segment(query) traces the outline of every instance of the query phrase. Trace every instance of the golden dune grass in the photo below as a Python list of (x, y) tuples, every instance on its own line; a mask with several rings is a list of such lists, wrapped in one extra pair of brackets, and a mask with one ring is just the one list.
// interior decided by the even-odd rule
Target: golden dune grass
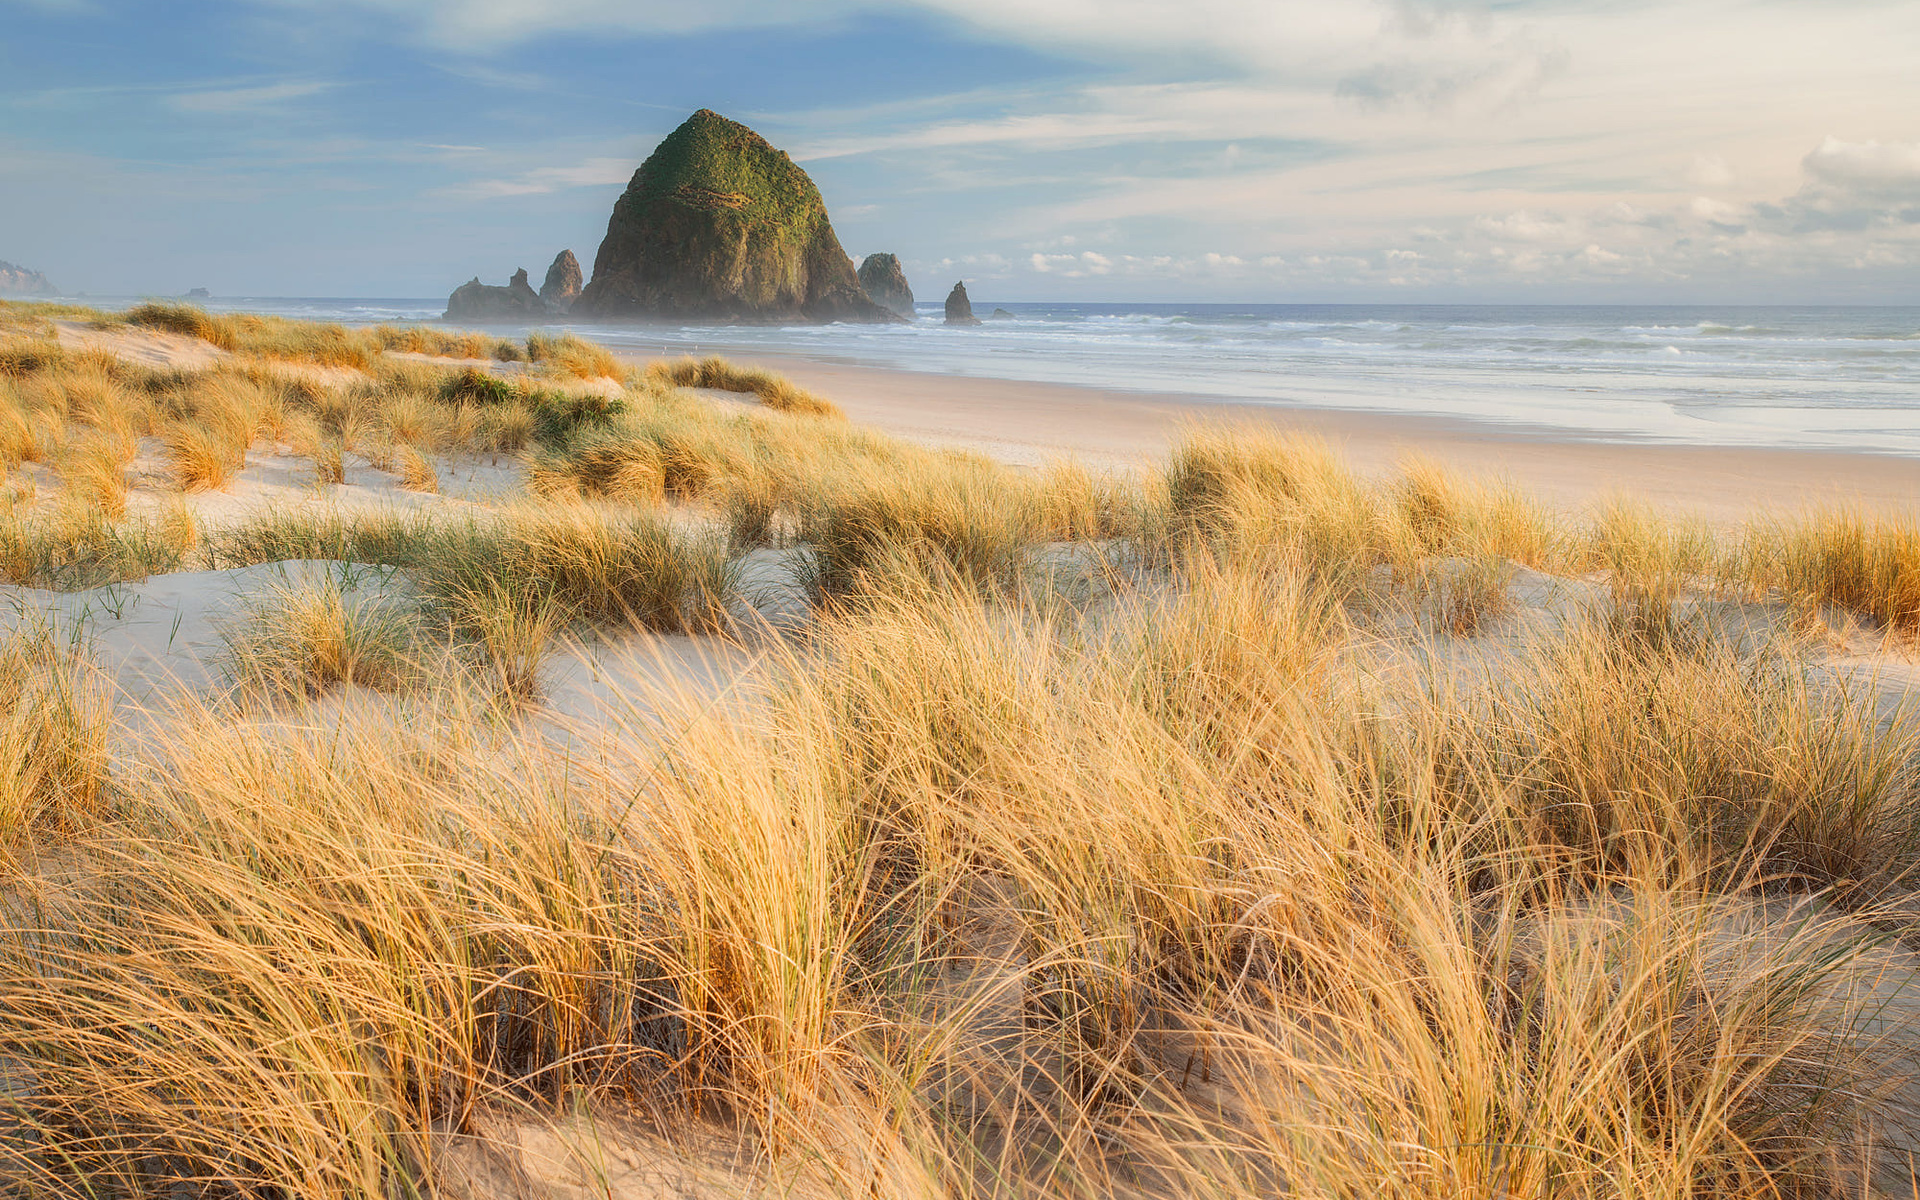
[[(1127, 601), (1095, 629), (1008, 620), (937, 581), (826, 625), (824, 641), (782, 663), (771, 700), (748, 715), (665, 698), (673, 738), (582, 761), (444, 709), (415, 725), (243, 728), (191, 716), (127, 778), (138, 800), (85, 844), (97, 872), (46, 897), (42, 920), (69, 933), (6, 944), (0, 1047), (40, 1082), (19, 1116), (71, 1158), (11, 1161), (9, 1177), (69, 1191), (73, 1174), (141, 1192), (200, 1177), (350, 1196), (433, 1183), (442, 1128), (494, 1109), (534, 1114), (638, 1099), (669, 1120), (725, 1119), (776, 1172), (871, 1194), (1145, 1192), (1197, 1196), (1280, 1186), (1301, 1194), (1841, 1194), (1858, 1184), (1887, 1097), (1876, 1035), (1845, 1015), (1872, 999), (1878, 935), (1865, 921), (1913, 847), (1912, 749), (1857, 706), (1827, 704), (1797, 672), (1755, 672), (1726, 646), (1629, 651), (1599, 626), (1530, 652), (1512, 690), (1492, 697), (1398, 696), (1396, 722), (1374, 717), (1382, 697), (1339, 656), (1347, 631), (1337, 596), (1283, 557), (1247, 570), (1195, 560), (1173, 595)], [(1780, 879), (1826, 918), (1767, 916)]]
[[(1909, 517), (1845, 512), (1754, 524), (1733, 541), (1621, 499), (1572, 516), (1419, 460), (1372, 479), (1312, 440), (1195, 429), (1157, 475), (1104, 480), (1068, 463), (1031, 475), (785, 412), (735, 414), (636, 387), (621, 411), (559, 422), (533, 394), (410, 366), (359, 392), (299, 393), (234, 370), (138, 379), (55, 362), (6, 368), (0, 407), (55, 433), (111, 425), (113, 387), (149, 398), (158, 428), (237, 440), (303, 417), (344, 443), (382, 431), (406, 454), (472, 452), (521, 421), (537, 502), (477, 515), (270, 513), (207, 535), (113, 520), (86, 503), (0, 515), (0, 575), (69, 587), (194, 555), (212, 567), (310, 558), (382, 566), (389, 594), (350, 598), (340, 576), (270, 594), (229, 635), (232, 677), (274, 702), (269, 720), (186, 703), (159, 738), (115, 737), (83, 657), (29, 628), (0, 647), (0, 755), (10, 836), (65, 848), (69, 870), (19, 872), (0, 937), (0, 1055), (19, 1084), (0, 1142), (0, 1183), (24, 1195), (452, 1195), (455, 1140), (469, 1131), (603, 1114), (721, 1140), (781, 1193), (877, 1196), (1835, 1196), (1913, 1192), (1901, 1150), (1918, 1133), (1913, 871), (1920, 862), (1920, 728), (1869, 690), (1836, 684), (1804, 643), (1719, 631), (1700, 603), (1723, 592), (1839, 609), (1900, 636), (1911, 629)], [(722, 698), (641, 684), (603, 729), (561, 729), (538, 706), (553, 641), (634, 627), (742, 640), (759, 652), (751, 676)], [(736, 592), (743, 550), (767, 544), (818, 606), (803, 634), (756, 630)], [(1537, 628), (1504, 621), (1518, 566), (1554, 571), (1598, 597)], [(341, 681), (397, 691), (374, 709), (306, 700)]]
[(771, 409), (798, 414), (841, 418), (845, 415), (830, 401), (796, 385), (777, 373), (758, 368), (743, 368), (715, 355), (701, 359), (686, 358), (669, 362), (654, 362), (648, 369), (648, 376), (664, 386), (706, 388), (754, 394)]

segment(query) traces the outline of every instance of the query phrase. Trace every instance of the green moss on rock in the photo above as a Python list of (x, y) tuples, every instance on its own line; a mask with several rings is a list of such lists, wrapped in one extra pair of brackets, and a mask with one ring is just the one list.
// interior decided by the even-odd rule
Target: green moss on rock
[(796, 163), (748, 128), (703, 108), (662, 141), (637, 172), (615, 206), (589, 282), (572, 309), (577, 316), (691, 318), (731, 321), (886, 321), (899, 319), (867, 296), (835, 234), (818, 188)]

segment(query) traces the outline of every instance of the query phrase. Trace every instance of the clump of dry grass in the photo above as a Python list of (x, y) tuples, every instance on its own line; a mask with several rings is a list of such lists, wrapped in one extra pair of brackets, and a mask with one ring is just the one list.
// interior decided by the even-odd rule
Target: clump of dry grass
[(167, 509), (154, 519), (112, 522), (94, 505), (81, 500), (23, 512), (19, 508), (0, 509), (0, 582), (70, 592), (177, 570), (197, 543), (198, 531), (182, 508)]
[(368, 331), (370, 337), (382, 349), (440, 357), (479, 359), (493, 358), (501, 347), (512, 344), (504, 340), (475, 332), (448, 330), (421, 325), (400, 327), (381, 325)]
[(1712, 536), (1698, 524), (1664, 518), (1650, 508), (1619, 496), (1602, 503), (1582, 547), (1582, 562), (1606, 572), (1610, 597), (1608, 620), (1621, 635), (1663, 643), (1681, 632), (1684, 622), (1678, 603), (1687, 590), (1704, 586), (1714, 558)]
[(819, 482), (800, 502), (797, 537), (805, 545), (799, 559), (802, 583), (817, 603), (876, 587), (897, 571), (942, 573), (967, 590), (1003, 594), (1013, 587), (1044, 529), (1044, 517), (1031, 492), (1001, 486), (997, 467), (962, 456), (935, 459), (914, 472), (874, 480), (844, 475)]
[(555, 375), (581, 379), (608, 378), (618, 380), (625, 378), (626, 370), (612, 352), (570, 334), (558, 335), (536, 333), (529, 336), (526, 343), (526, 358)]
[(475, 450), (490, 453), (517, 453), (529, 448), (536, 438), (538, 427), (536, 413), (525, 403), (508, 403), (480, 410), (472, 444)]
[(1876, 515), (1856, 507), (1821, 510), (1791, 521), (1775, 520), (1749, 526), (1732, 570), (1752, 587), (1813, 605), (1832, 605), (1870, 619), (1903, 635), (1920, 634), (1920, 521), (1909, 515)]
[(1202, 542), (1220, 553), (1234, 554), (1265, 547), (1281, 547), (1350, 596), (1360, 596), (1374, 587), (1373, 568), (1387, 564), (1404, 573), (1416, 558), (1405, 527), (1384, 497), (1367, 485), (1320, 439), (1255, 431), (1200, 428), (1191, 432), (1173, 451), (1163, 483), (1169, 514), (1165, 526), (1176, 548)]
[[(273, 738), (234, 736), (213, 713), (189, 720), (180, 739), (132, 773), (143, 802), (136, 820), (99, 839), (98, 868), (73, 891), (46, 897), (47, 936), (9, 940), (1, 951), (0, 991), (21, 1006), (0, 1042), (38, 1070), (32, 1096), (10, 1113), (10, 1126), (52, 1153), (7, 1156), (7, 1179), (41, 1195), (107, 1188), (127, 1194), (161, 1194), (213, 1180), (244, 1195), (286, 1187), (307, 1195), (374, 1197), (439, 1183), (434, 1122), (461, 1124), (502, 1099), (570, 1096), (638, 1074), (644, 1063), (617, 1064), (604, 1055), (659, 1018), (639, 924), (647, 909), (619, 857), (608, 859), (607, 821), (552, 762), (518, 749), (531, 774), (444, 773), (445, 747), (377, 723), (321, 734), (288, 729)], [(243, 869), (232, 856), (240, 845), (263, 851)]]
[(311, 456), (314, 468), (316, 482), (325, 485), (340, 485), (346, 483), (345, 462), (345, 448), (341, 441), (329, 439), (320, 442), (314, 446)]
[(438, 493), (440, 487), (439, 478), (430, 460), (413, 446), (403, 444), (396, 447), (395, 462), (401, 486), (407, 490), (425, 493)]
[(795, 414), (844, 418), (844, 413), (830, 401), (795, 385), (783, 376), (763, 369), (739, 367), (723, 358), (715, 356), (701, 359), (685, 358), (670, 362), (660, 361), (649, 364), (647, 376), (663, 387), (708, 388), (754, 394), (771, 409)]
[(542, 670), (554, 640), (574, 617), (562, 599), (553, 593), (527, 589), (510, 580), (487, 578), (443, 596), (456, 634), (476, 648), (486, 671), (489, 693), (515, 705), (537, 701), (543, 691)]
[(70, 495), (82, 503), (96, 508), (109, 520), (119, 520), (126, 515), (129, 484), (124, 466), (127, 457), (123, 449), (104, 439), (91, 438), (69, 446), (62, 457), (59, 469), (63, 483)]
[(183, 421), (170, 428), (164, 436), (165, 447), (181, 487), (188, 491), (216, 490), (224, 487), (244, 464), (245, 444), (236, 442), (229, 431), (213, 429), (197, 423)]
[(628, 623), (670, 632), (711, 632), (729, 627), (736, 569), (721, 538), (681, 532), (653, 514), (582, 504), (530, 506), (499, 513), (481, 522), (427, 526), (417, 544), (402, 554), (427, 592), (457, 602), (461, 596), (489, 595), (495, 586), (510, 587), (581, 620), (602, 624)]
[(171, 303), (145, 303), (127, 311), (123, 318), (126, 323), (195, 337), (222, 350), (262, 358), (364, 369), (373, 365), (378, 347), (362, 332), (337, 325), (247, 314), (215, 315), (190, 305)]
[(1135, 506), (1125, 482), (1111, 476), (1101, 476), (1074, 461), (1049, 462), (1034, 483), (1042, 521), (1050, 537), (1065, 541), (1091, 541), (1111, 538), (1136, 531), (1128, 510)]
[(529, 465), (527, 485), (534, 494), (551, 498), (592, 497), (635, 504), (656, 504), (664, 497), (666, 482), (659, 455), (653, 443), (618, 434), (594, 436), (584, 439), (566, 454), (535, 460)]
[(479, 517), (372, 515), (352, 518), (286, 511), (272, 512), (209, 535), (206, 550), (211, 565), (220, 568), (297, 559), (319, 559), (402, 567), (426, 596), (457, 610), (462, 596), (488, 596), (497, 585), (546, 599), (571, 618), (603, 625), (634, 624), (670, 632), (710, 632), (728, 627), (737, 569), (720, 537), (680, 530), (655, 514), (582, 503), (511, 508)]
[(1487, 554), (1532, 567), (1546, 566), (1554, 550), (1551, 518), (1537, 502), (1510, 486), (1467, 480), (1429, 459), (1413, 456), (1401, 461), (1398, 481), (1391, 486), (1404, 524), (1422, 553), (1432, 555)]
[(105, 690), (90, 658), (70, 640), (58, 636), (51, 622), (17, 613), (0, 636), (0, 844), (12, 850), (38, 837), (70, 835), (87, 829), (105, 814), (111, 781), (108, 746), (110, 722)]
[(1511, 562), (1500, 555), (1484, 552), (1473, 556), (1442, 559), (1424, 563), (1419, 570), (1419, 586), (1424, 595), (1432, 627), (1455, 637), (1470, 637), (1482, 631), (1487, 624), (1506, 615), (1514, 608), (1510, 589), (1515, 571)]
[(399, 689), (413, 678), (418, 651), (417, 621), (412, 608), (380, 597), (357, 594), (338, 573), (317, 581), (286, 579), (274, 582), (264, 595), (250, 602), (241, 618), (223, 633), (225, 669), (241, 691), (271, 698), (311, 697), (339, 683), (383, 690)]

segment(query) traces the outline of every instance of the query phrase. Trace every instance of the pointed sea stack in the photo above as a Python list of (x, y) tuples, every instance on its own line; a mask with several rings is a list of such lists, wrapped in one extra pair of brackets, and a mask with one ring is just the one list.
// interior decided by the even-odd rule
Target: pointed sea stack
[(869, 298), (903, 317), (912, 319), (914, 315), (914, 297), (897, 257), (890, 253), (877, 253), (866, 256), (858, 269), (858, 279)]
[(963, 282), (957, 282), (945, 303), (945, 320), (947, 324), (958, 325), (978, 325), (982, 322), (974, 316), (968, 295)]
[(558, 253), (549, 268), (538, 294), (540, 299), (557, 312), (566, 312), (581, 293), (583, 280), (582, 271), (576, 258), (569, 248)]
[(738, 322), (829, 321), (889, 322), (901, 318), (868, 298), (831, 227), (820, 191), (799, 166), (748, 128), (703, 108), (663, 140), (636, 173), (614, 209), (589, 282), (574, 305), (573, 314), (602, 318), (696, 319)]

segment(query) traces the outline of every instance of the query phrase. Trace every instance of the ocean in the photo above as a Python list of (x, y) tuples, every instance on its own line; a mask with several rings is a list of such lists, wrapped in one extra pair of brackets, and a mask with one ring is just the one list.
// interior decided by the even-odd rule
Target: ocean
[[(975, 302), (980, 316), (1004, 307), (1012, 316), (967, 329), (944, 326), (938, 304), (923, 304), (914, 325), (769, 327), (558, 325), (616, 349), (655, 353), (720, 352), (781, 354), (939, 374), (1071, 384), (1279, 406), (1437, 417), (1475, 423), (1504, 436), (1704, 445), (1819, 448), (1920, 456), (1920, 307), (1558, 306), (998, 303)], [(206, 301), (207, 308), (360, 323), (434, 320), (444, 308), (440, 299), (233, 299)]]

